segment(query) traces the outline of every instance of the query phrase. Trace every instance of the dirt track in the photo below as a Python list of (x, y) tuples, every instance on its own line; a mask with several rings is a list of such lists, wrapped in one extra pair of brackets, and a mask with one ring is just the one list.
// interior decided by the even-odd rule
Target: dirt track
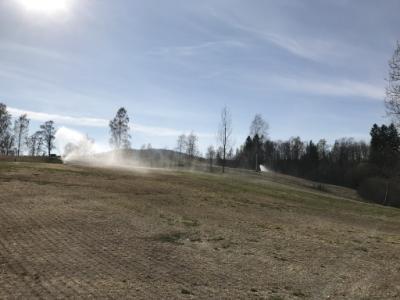
[(400, 210), (355, 202), (301, 187), (283, 186), (278, 183), (260, 183), (260, 179), (170, 172), (136, 173), (90, 169), (58, 165), (1, 163), (0, 168), (0, 299), (31, 298), (137, 298), (148, 299), (171, 298), (211, 298), (298, 299), (303, 298), (326, 299), (370, 298), (387, 299), (400, 297)]

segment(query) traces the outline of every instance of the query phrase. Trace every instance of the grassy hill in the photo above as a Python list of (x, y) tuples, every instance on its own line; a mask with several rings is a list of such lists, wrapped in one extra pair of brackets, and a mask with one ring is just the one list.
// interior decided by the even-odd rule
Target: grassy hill
[(3, 162), (19, 162), (48, 163), (62, 163), (62, 162), (61, 158), (57, 156), (53, 157), (43, 156), (22, 156), (16, 157), (18, 156), (4, 155), (0, 155), (0, 163)]
[(92, 297), (153, 299), (158, 298), (190, 299), (197, 298), (304, 299), (387, 299), (400, 297), (400, 210), (361, 202), (354, 190), (331, 186), (321, 187), (313, 182), (271, 173), (259, 174), (232, 170), (227, 174), (140, 168), (132, 170), (125, 168), (113, 169), (51, 164), (0, 162), (0, 287), (0, 298), (45, 298), (66, 297), (85, 298)]

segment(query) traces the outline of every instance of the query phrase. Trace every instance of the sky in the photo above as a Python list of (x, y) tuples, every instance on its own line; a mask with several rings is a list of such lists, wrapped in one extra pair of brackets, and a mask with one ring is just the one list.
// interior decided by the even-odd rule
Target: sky
[(256, 113), (260, 113), (270, 124), (269, 137), (275, 140), (299, 136), (304, 140), (324, 138), (331, 142), (340, 137), (350, 137), (367, 140), (372, 123), (387, 123), (383, 102), (388, 68), (387, 63), (400, 36), (400, 0), (377, 1), (373, 0), (282, 0), (278, 1), (260, 0), (147, 1), (125, 0), (0, 0), (0, 102), (5, 103), (14, 116), (27, 112), (31, 120), (31, 132), (46, 120), (53, 119), (58, 127), (68, 131), (86, 134), (95, 139), (102, 149), (108, 149), (108, 122), (122, 105), (126, 108), (132, 123), (132, 146), (136, 149), (149, 142), (155, 148), (174, 148), (178, 134), (194, 131), (199, 137), (200, 150), (204, 152), (207, 146), (217, 144), (216, 136), (221, 110), (225, 105), (231, 110), (233, 125), (233, 140), (235, 147), (240, 146), (249, 132), (250, 123)]

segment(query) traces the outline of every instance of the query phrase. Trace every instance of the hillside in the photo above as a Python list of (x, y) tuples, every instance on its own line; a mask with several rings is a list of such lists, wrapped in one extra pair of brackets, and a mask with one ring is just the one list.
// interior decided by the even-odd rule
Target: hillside
[(312, 299), (355, 299), (367, 298), (384, 299), (400, 297), (400, 210), (361, 202), (353, 190), (329, 186), (323, 192), (312, 182), (271, 173), (261, 174), (233, 171), (225, 175), (196, 172), (141, 168), (136, 170), (96, 168), (71, 165), (0, 162), (0, 298), (137, 298), (141, 299), (160, 298), (189, 299), (193, 298)]

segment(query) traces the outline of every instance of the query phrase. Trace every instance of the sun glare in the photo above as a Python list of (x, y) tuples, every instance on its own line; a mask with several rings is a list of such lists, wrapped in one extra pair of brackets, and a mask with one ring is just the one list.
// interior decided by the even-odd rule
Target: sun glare
[(66, 11), (68, 7), (68, 4), (69, 0), (18, 0), (18, 2), (28, 10), (46, 13), (54, 13)]

